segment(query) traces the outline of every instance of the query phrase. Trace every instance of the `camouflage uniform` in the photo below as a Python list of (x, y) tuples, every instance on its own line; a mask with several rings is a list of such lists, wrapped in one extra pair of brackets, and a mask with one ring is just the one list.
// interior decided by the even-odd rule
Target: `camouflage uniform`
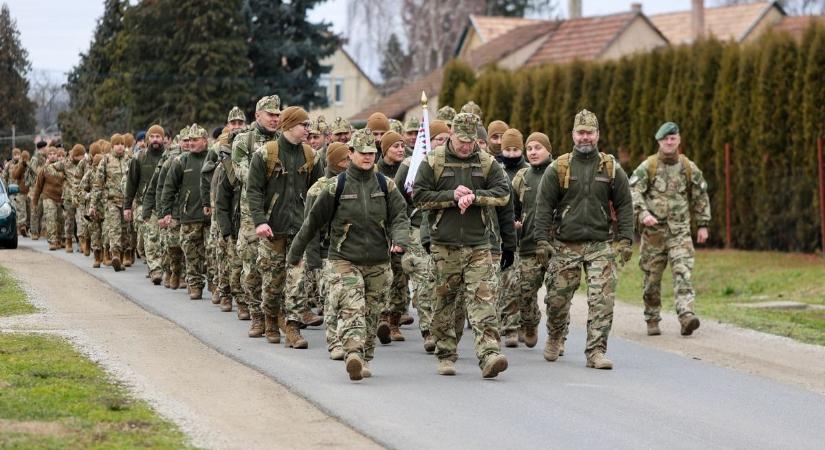
[(444, 106), (438, 110), (436, 115), (436, 119), (445, 122), (448, 126), (452, 126), (452, 121), (456, 114), (456, 110), (449, 106)]
[[(485, 375), (488, 364), (505, 360), (503, 368), (498, 368), (492, 376), (506, 368), (506, 361), (500, 353), (498, 328), (499, 322), (496, 314), (494, 286), (490, 282), (495, 275), (490, 250), (490, 233), (486, 224), (489, 207), (504, 206), (509, 202), (509, 189), (505, 173), (495, 161), (476, 147), (467, 158), (459, 158), (452, 147), (452, 140), (445, 145), (433, 150), (420, 165), (416, 178), (413, 197), (416, 207), (429, 211), (429, 230), (432, 242), (431, 247), (436, 276), (436, 283), (433, 310), (432, 332), (436, 340), (436, 355), (440, 361), (455, 361), (457, 357), (456, 315), (463, 292), (470, 322), (475, 335), (475, 351)], [(476, 142), (478, 118), (471, 114), (459, 114), (454, 118), (453, 129), (456, 137), (464, 142)], [(454, 198), (454, 190), (461, 184), (474, 191), (475, 199), (462, 215)]]
[[(88, 237), (91, 249), (97, 253), (102, 250), (102, 204), (92, 202), (96, 201), (92, 196), (93, 183), (97, 172), (97, 167), (90, 161), (81, 180), (79, 187), (81, 194), (81, 204), (86, 226), (86, 233)], [(93, 207), (98, 211), (95, 216), (88, 216), (84, 215)]]
[(80, 161), (76, 161), (69, 155), (64, 163), (65, 181), (63, 187), (64, 236), (64, 240), (71, 241), (76, 235), (81, 236), (80, 230), (82, 222), (77, 206), (77, 192), (80, 180), (82, 176)]
[(35, 186), (33, 192), (35, 202), (43, 205), (42, 223), (46, 228), (46, 234), (51, 250), (55, 246), (62, 246), (64, 237), (64, 226), (63, 203), (62, 195), (65, 178), (65, 173), (62, 166), (63, 162), (56, 162), (52, 163), (46, 163), (39, 171), (35, 182)]
[(37, 175), (40, 170), (46, 163), (46, 157), (43, 149), (36, 151), (28, 163), (25, 176), (25, 182), (29, 189), (29, 193), (31, 202), (29, 212), (30, 231), (33, 236), (37, 236), (41, 234), (41, 226), (43, 211), (42, 197), (39, 201), (34, 202), (34, 188)]
[(104, 218), (103, 229), (104, 234), (108, 236), (109, 248), (113, 257), (122, 253), (128, 246), (127, 242), (126, 223), (122, 216), (123, 198), (123, 180), (130, 160), (126, 152), (119, 156), (112, 150), (110, 154), (105, 155), (97, 168), (93, 186), (92, 199), (92, 204), (104, 204), (103, 214)]
[[(691, 215), (699, 228), (708, 226), (711, 216), (707, 185), (701, 172), (695, 164), (684, 157), (668, 161), (659, 155), (654, 155), (658, 160), (652, 181), (650, 175), (652, 159), (645, 160), (632, 174), (630, 182), (635, 214), (640, 228), (641, 240), (639, 265), (644, 273), (643, 297), (645, 306), (644, 317), (647, 322), (657, 322), (661, 320), (661, 287), (662, 275), (666, 266), (670, 262), (672, 273), (676, 312), (680, 317), (693, 312), (695, 293), (691, 278), (694, 262), (694, 248), (691, 236)], [(658, 220), (658, 225), (644, 226), (641, 221), (650, 214)], [(691, 179), (687, 179), (686, 163), (688, 165)]]
[[(183, 153), (180, 145), (174, 142), (161, 158), (154, 172), (144, 195), (142, 214), (146, 222), (150, 222), (154, 225), (148, 231), (144, 244), (148, 254), (155, 254), (160, 263), (161, 269), (171, 277), (180, 277), (183, 272), (183, 252), (180, 246), (180, 210), (177, 200), (173, 201), (172, 220), (169, 225), (163, 228), (154, 226), (162, 216), (160, 216), (160, 209), (161, 199), (166, 177), (173, 160)], [(179, 141), (189, 140), (189, 128), (183, 128), (178, 136)]]
[[(611, 201), (618, 218), (618, 233), (614, 238), (629, 247), (633, 239), (632, 202), (625, 173), (613, 158), (598, 151), (595, 146), (590, 152), (578, 150), (560, 157), (545, 171), (539, 184), (534, 232), (537, 247), (546, 255), (547, 249), (553, 249), (549, 272), (553, 274), (553, 280), (549, 286), (545, 301), (547, 308), (548, 347), (556, 345), (563, 341), (569, 318), (570, 302), (580, 282), (582, 269), (586, 273), (588, 289), (588, 311), (586, 353), (589, 367), (612, 368), (612, 362), (603, 358), (607, 350), (608, 336), (612, 325), (613, 309), (617, 279), (615, 256), (610, 240), (611, 221), (608, 212)], [(598, 123), (596, 115), (584, 109), (574, 119), (574, 130), (598, 131)], [(554, 236), (551, 240), (550, 232), (552, 227)], [(567, 171), (561, 174), (566, 163)]]
[(133, 209), (133, 219), (138, 237), (139, 249), (153, 279), (160, 277), (161, 267), (160, 255), (157, 246), (157, 239), (159, 232), (157, 220), (151, 220), (151, 215), (145, 217), (143, 210), (144, 196), (149, 187), (152, 178), (163, 157), (164, 147), (157, 150), (147, 147), (148, 148), (131, 160), (124, 195), (124, 209)]
[[(228, 296), (239, 306), (239, 318), (248, 318), (246, 295), (241, 281), (242, 261), (236, 247), (240, 230), (240, 187), (235, 175), (230, 153), (232, 149), (222, 146), (219, 157), (220, 161), (215, 170), (216, 186), (214, 215), (219, 225), (221, 237), (219, 245), (220, 257), (220, 279), (218, 288), (222, 296)], [(226, 144), (232, 140), (230, 136)]]

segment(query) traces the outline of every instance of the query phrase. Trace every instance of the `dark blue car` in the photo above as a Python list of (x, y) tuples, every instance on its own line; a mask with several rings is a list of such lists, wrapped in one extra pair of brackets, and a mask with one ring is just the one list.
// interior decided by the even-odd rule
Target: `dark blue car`
[(4, 247), (13, 249), (17, 247), (18, 243), (16, 210), (11, 200), (10, 195), (18, 194), (19, 190), (18, 186), (15, 184), (8, 185), (8, 190), (4, 182), (0, 177), (0, 248)]

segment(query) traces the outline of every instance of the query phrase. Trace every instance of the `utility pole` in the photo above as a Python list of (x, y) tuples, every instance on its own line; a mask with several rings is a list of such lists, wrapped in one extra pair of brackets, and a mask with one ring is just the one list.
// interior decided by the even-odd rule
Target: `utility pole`
[(12, 148), (16, 148), (16, 128), (14, 122), (11, 126), (12, 134)]

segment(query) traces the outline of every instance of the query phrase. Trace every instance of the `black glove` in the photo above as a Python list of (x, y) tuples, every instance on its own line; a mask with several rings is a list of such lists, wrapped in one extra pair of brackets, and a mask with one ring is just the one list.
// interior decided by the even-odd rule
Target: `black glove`
[(501, 271), (505, 270), (512, 266), (514, 262), (514, 252), (509, 250), (503, 250), (501, 256), (501, 260), (500, 265)]

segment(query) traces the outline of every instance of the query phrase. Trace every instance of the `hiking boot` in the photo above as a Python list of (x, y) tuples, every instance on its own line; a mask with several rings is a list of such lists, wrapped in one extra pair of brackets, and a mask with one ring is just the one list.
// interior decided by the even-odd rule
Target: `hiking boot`
[(587, 357), (587, 367), (591, 368), (607, 370), (611, 370), (613, 367), (612, 361), (606, 358), (603, 352), (597, 351)]
[(437, 372), (440, 375), (449, 376), (453, 376), (456, 374), (456, 370), (454, 362), (447, 359), (439, 360)]
[(370, 378), (372, 374), (369, 365), (371, 364), (367, 361), (365, 361), (362, 366), (361, 373), (362, 377), (365, 378)]
[(346, 370), (349, 376), (350, 380), (357, 381), (363, 378), (362, 372), (364, 364), (360, 356), (356, 353), (350, 353), (346, 358)]
[(315, 314), (310, 310), (308, 309), (301, 314), (301, 321), (304, 325), (311, 326), (319, 326), (323, 324), (323, 317)]
[(220, 304), (222, 300), (222, 296), (218, 296), (211, 288), (210, 291), (212, 293), (211, 302), (216, 305)]
[(247, 305), (238, 304), (238, 320), (250, 320), (250, 312)]
[(193, 287), (189, 289), (189, 296), (191, 300), (198, 300), (202, 299), (202, 295), (203, 289), (202, 287)]
[(60, 245), (56, 242), (49, 242), (49, 246), (48, 247), (49, 251), (53, 251), (59, 249), (60, 247)]
[(103, 265), (107, 266), (111, 266), (111, 256), (110, 252), (108, 248), (104, 247), (103, 252), (103, 257), (102, 261)]
[(290, 348), (299, 349), (304, 349), (308, 348), (308, 343), (303, 337), (300, 333), (299, 327), (299, 323), (295, 321), (290, 321), (286, 323), (286, 327), (285, 331), (286, 335), (286, 347)]
[[(507, 358), (502, 354), (495, 354), (487, 357), (482, 368), (482, 374), (483, 378), (495, 378), (500, 373), (506, 370), (508, 366)], [(517, 341), (517, 335), (516, 337), (516, 343)]]
[(422, 331), (422, 336), (424, 339), (424, 348), (427, 353), (433, 353), (436, 347), (434, 338), (429, 331)]
[(251, 317), (252, 321), (248, 333), (248, 337), (253, 338), (258, 338), (263, 336), (264, 330), (264, 326), (263, 319), (264, 321), (264, 316), (262, 312), (252, 312)]
[(523, 343), (529, 348), (533, 348), (537, 344), (538, 338), (538, 334), (537, 327), (528, 327), (524, 329), (524, 338)]
[(31, 240), (35, 241), (39, 240), (39, 233), (35, 232), (32, 232), (31, 235)]
[(232, 298), (229, 296), (222, 296), (220, 299), (220, 305), (219, 303), (220, 311), (223, 312), (231, 312), (233, 308), (232, 303)]
[(510, 330), (505, 333), (504, 346), (510, 348), (514, 348), (518, 347), (518, 332), (515, 330)]
[(122, 253), (123, 257), (123, 265), (126, 267), (131, 267), (134, 263), (134, 251), (132, 250), (128, 250)]
[(380, 343), (385, 345), (391, 343), (389, 319), (387, 315), (382, 313), (379, 317), (378, 325), (376, 331), (376, 335), (380, 342)]
[(28, 236), (27, 227), (24, 225), (22, 225), (18, 227), (18, 231), (19, 235), (23, 237), (27, 237)]
[(181, 281), (179, 275), (174, 273), (170, 275), (169, 282), (169, 288), (173, 290), (175, 290), (179, 288), (181, 284)]
[(336, 347), (329, 351), (330, 354), (329, 357), (332, 360), (344, 360), (345, 358), (345, 354), (343, 348), (339, 347)]
[(73, 253), (73, 242), (71, 238), (67, 238), (66, 240), (65, 238), (65, 251), (68, 253)]
[(94, 250), (94, 261), (92, 267), (95, 268), (99, 268), (101, 264), (101, 250)]
[(91, 251), (90, 240), (89, 238), (82, 238), (80, 242), (80, 244), (82, 247), (82, 252), (85, 256), (89, 256)]
[(401, 314), (395, 313), (390, 316), (389, 326), (390, 328), (390, 337), (391, 341), (405, 341), (405, 337), (401, 332), (399, 327), (401, 316)]
[(699, 318), (693, 313), (687, 313), (679, 317), (679, 321), (681, 325), (681, 336), (690, 336), (695, 330), (699, 328), (700, 324)]
[(563, 338), (559, 347), (559, 356), (564, 356), (565, 348), (565, 342), (566, 342)]
[(545, 347), (544, 352), (544, 356), (545, 360), (552, 362), (557, 360), (560, 355), (560, 348), (563, 343), (561, 339), (555, 339), (548, 337)]
[(280, 333), (278, 329), (277, 322), (277, 317), (269, 314), (265, 314), (265, 332), (264, 332), (266, 339), (269, 343), (277, 344), (280, 343), (281, 339)]
[(111, 265), (114, 271), (116, 272), (123, 271), (124, 269), (121, 262), (122, 260), (122, 252), (118, 251), (113, 256), (111, 261)]
[(659, 321), (653, 320), (645, 322), (647, 323), (647, 335), (650, 336), (656, 336), (661, 335), (661, 331), (659, 327)]
[(400, 325), (411, 325), (415, 322), (414, 321), (413, 317), (406, 313), (402, 313), (400, 317), (400, 322), (399, 320)]
[(180, 281), (179, 289), (187, 289), (188, 291), (188, 284), (185, 278), (185, 274), (184, 276), (179, 275), (178, 277)]
[(164, 272), (163, 274), (162, 283), (164, 287), (168, 289), (171, 287), (170, 284), (170, 278), (171, 276), (169, 272)]
[(525, 331), (524, 327), (520, 327), (518, 330), (518, 342), (523, 343), (525, 342)]
[(151, 280), (154, 285), (160, 285), (162, 281), (162, 276), (160, 272), (158, 271), (154, 271), (150, 272), (150, 278)]

